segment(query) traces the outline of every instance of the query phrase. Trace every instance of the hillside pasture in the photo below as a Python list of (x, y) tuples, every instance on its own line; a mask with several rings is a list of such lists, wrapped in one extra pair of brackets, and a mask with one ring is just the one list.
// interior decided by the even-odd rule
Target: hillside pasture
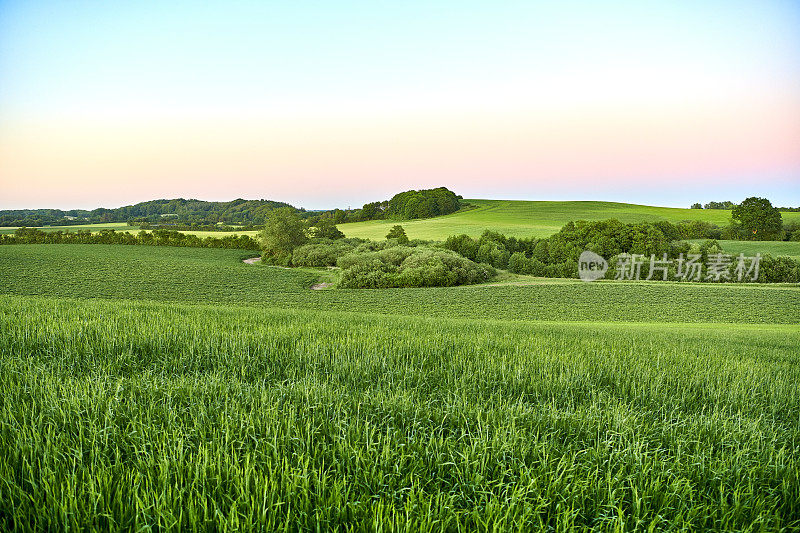
[[(443, 240), (449, 236), (463, 233), (474, 237), (478, 236), (486, 229), (517, 237), (546, 237), (558, 232), (567, 222), (578, 220), (600, 220), (615, 218), (624, 222), (700, 220), (710, 222), (723, 227), (730, 223), (730, 210), (685, 209), (649, 206), (623, 203), (588, 201), (532, 201), (471, 199), (466, 201), (479, 207), (431, 219), (403, 221), (379, 220), (338, 225), (346, 236), (382, 240), (394, 224), (402, 224), (410, 239)], [(800, 213), (786, 211), (782, 214), (784, 222), (800, 219)]]

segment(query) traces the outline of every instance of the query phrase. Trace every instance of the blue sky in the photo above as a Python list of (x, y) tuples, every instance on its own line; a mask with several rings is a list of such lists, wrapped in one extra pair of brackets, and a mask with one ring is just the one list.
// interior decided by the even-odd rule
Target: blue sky
[(172, 196), (214, 199), (273, 198), (312, 208), (362, 203), (406, 188), (445, 185), (469, 197), (540, 199), (601, 199), (667, 205), (759, 195), (781, 204), (800, 205), (800, 4), (793, 2), (400, 2), (4, 2), (0, 2), (0, 184), (5, 192), (0, 207), (95, 207)]

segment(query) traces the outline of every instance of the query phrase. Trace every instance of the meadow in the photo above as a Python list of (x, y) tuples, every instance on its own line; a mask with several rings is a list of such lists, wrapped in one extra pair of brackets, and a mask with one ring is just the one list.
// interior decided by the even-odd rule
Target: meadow
[[(588, 201), (533, 201), (469, 199), (469, 203), (477, 207), (463, 210), (452, 214), (428, 219), (400, 221), (392, 220), (379, 220), (342, 224), (337, 227), (347, 236), (378, 240), (383, 240), (391, 227), (398, 223), (402, 225), (410, 239), (437, 240), (442, 241), (451, 235), (464, 234), (477, 238), (486, 229), (516, 237), (546, 237), (558, 232), (567, 222), (579, 220), (602, 220), (614, 218), (626, 223), (663, 220), (675, 223), (685, 220), (702, 220), (724, 227), (730, 223), (730, 210), (685, 209), (650, 206), (612, 202)], [(75, 226), (46, 226), (39, 229), (46, 231), (65, 231), (114, 229), (118, 231), (139, 231), (139, 226), (129, 226), (124, 223), (105, 223)], [(182, 232), (203, 238), (210, 236), (219, 238), (231, 235), (248, 235), (255, 238), (257, 231), (195, 231), (187, 230)], [(795, 221), (800, 222), (800, 212), (781, 212), (784, 223)], [(0, 226), (0, 233), (13, 233), (16, 228)]]
[(597, 282), (589, 284), (580, 281), (517, 277), (511, 282), (469, 286), (374, 290), (342, 289), (314, 291), (308, 289), (326, 272), (312, 269), (289, 269), (243, 264), (240, 260), (253, 254), (239, 250), (145, 246), (92, 245), (42, 245), (0, 245), (0, 294), (54, 296), (70, 298), (95, 298), (219, 304), (292, 309), (311, 309), (365, 313), (528, 321), (722, 322), (737, 323), (800, 323), (800, 288), (796, 285), (737, 284), (724, 285), (666, 282)]
[[(578, 220), (600, 220), (615, 218), (626, 223), (663, 220), (671, 222), (686, 220), (702, 220), (724, 227), (730, 223), (730, 210), (685, 209), (649, 206), (611, 202), (587, 201), (525, 201), (469, 199), (465, 201), (478, 207), (431, 219), (404, 221), (377, 220), (339, 225), (339, 229), (348, 237), (383, 239), (390, 228), (395, 224), (401, 223), (410, 239), (443, 240), (449, 236), (463, 233), (475, 237), (479, 236), (486, 228), (508, 236), (521, 237), (546, 237), (558, 232), (567, 222)], [(782, 212), (783, 222), (800, 221), (800, 212)]]
[[(773, 256), (786, 256), (796, 260), (800, 260), (800, 242), (796, 241), (747, 241), (725, 240), (719, 240), (718, 242), (725, 253), (736, 255), (741, 253), (747, 256), (754, 256), (757, 252), (762, 255), (769, 254)], [(704, 240), (691, 240), (688, 242), (701, 242)]]
[(800, 529), (800, 399), (796, 390), (800, 374), (800, 285), (584, 282), (508, 275), (485, 285), (417, 289), (311, 290), (310, 285), (335, 273), (318, 269), (287, 269), (241, 263), (253, 253), (239, 250), (108, 245), (0, 245), (0, 530), (348, 530), (463, 531), (554, 530), (788, 531)]
[(3, 481), (0, 520), (3, 529), (325, 530), (330, 529), (435, 531), (448, 530), (788, 530), (800, 527), (800, 420), (798, 327), (782, 325), (579, 324), (437, 319), (329, 312), (7, 296), (0, 296), (0, 477)]

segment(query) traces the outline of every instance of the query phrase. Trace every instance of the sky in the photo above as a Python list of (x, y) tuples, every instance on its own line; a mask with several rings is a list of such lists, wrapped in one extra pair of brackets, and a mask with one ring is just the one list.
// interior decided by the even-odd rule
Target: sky
[(202, 2), (0, 1), (0, 209), (115, 207), (158, 198), (272, 199), (311, 209), (356, 206), (408, 189), (445, 186), (468, 198), (552, 200), (603, 200), (674, 206), (764, 196), (781, 206), (800, 206), (800, 2), (788, 0), (631, 2), (441, 1), (210, 1)]

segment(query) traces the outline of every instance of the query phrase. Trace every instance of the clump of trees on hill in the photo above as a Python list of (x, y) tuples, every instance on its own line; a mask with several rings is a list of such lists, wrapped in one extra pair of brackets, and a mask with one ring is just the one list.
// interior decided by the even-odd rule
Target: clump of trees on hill
[(462, 201), (462, 197), (444, 187), (421, 190), (410, 190), (396, 194), (389, 200), (364, 204), (361, 209), (349, 210), (336, 209), (312, 216), (313, 220), (324, 218), (330, 218), (337, 224), (343, 223), (385, 219), (394, 220), (407, 220), (429, 218), (453, 213), (466, 206)]
[[(750, 197), (738, 204), (729, 201), (721, 202), (710, 202), (705, 205), (705, 209), (731, 209), (731, 224), (724, 229), (712, 224), (707, 226), (709, 235), (701, 236), (717, 239), (742, 240), (773, 240), (800, 241), (800, 224), (793, 222), (783, 225), (781, 211), (795, 211), (791, 208), (775, 208), (767, 198)], [(696, 209), (704, 208), (698, 203), (694, 203), (691, 208)], [(702, 238), (699, 236), (688, 236), (684, 238)], [(695, 220), (692, 224), (699, 224)]]

